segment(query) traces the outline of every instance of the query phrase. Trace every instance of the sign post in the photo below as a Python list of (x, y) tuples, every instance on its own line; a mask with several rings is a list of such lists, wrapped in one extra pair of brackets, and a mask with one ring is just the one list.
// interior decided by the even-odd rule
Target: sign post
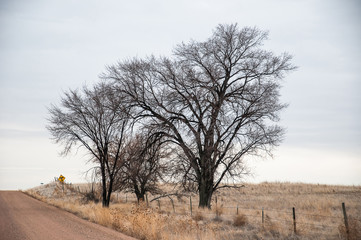
[(64, 185), (65, 177), (62, 175), (60, 175), (58, 179), (62, 184), (62, 187), (64, 193)]

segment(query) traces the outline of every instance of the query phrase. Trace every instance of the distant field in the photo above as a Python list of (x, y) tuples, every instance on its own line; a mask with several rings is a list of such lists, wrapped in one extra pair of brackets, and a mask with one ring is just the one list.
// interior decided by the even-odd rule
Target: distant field
[[(113, 228), (140, 239), (297, 239), (346, 239), (347, 235), (341, 203), (345, 203), (349, 226), (348, 239), (361, 239), (361, 186), (337, 186), (295, 183), (273, 183), (247, 184), (239, 188), (223, 189), (213, 195), (212, 210), (197, 209), (198, 200), (196, 195), (185, 195), (181, 197), (167, 197), (151, 202), (156, 196), (148, 195), (148, 203), (138, 205), (133, 194), (120, 192), (113, 195), (112, 203), (110, 209), (103, 209), (100, 204), (87, 201), (86, 193), (90, 191), (90, 185), (86, 184), (76, 185), (65, 185), (64, 193), (59, 182), (46, 185), (26, 191), (32, 195), (49, 203), (65, 209), (91, 221)], [(167, 192), (171, 192), (172, 186), (163, 186)], [(293, 207), (295, 211), (295, 222), (293, 218)], [(192, 201), (192, 208), (189, 202)]]

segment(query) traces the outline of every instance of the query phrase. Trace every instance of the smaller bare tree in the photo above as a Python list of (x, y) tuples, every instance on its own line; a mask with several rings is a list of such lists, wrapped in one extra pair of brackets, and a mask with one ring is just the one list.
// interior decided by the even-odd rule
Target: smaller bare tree
[(161, 193), (159, 185), (167, 171), (167, 167), (164, 160), (170, 154), (164, 146), (166, 142), (162, 140), (161, 136), (157, 135), (152, 135), (145, 133), (141, 133), (135, 135), (124, 148), (122, 155), (123, 164), (122, 169), (119, 173), (121, 179), (120, 184), (122, 184), (125, 189), (136, 194), (138, 201), (144, 201), (145, 194), (148, 192), (155, 194)]
[(50, 115), (48, 129), (56, 142), (64, 145), (63, 155), (67, 155), (76, 145), (85, 148), (90, 155), (92, 160), (98, 164), (102, 185), (102, 203), (103, 207), (108, 207), (113, 189), (113, 184), (117, 177), (121, 162), (120, 157), (121, 150), (124, 144), (125, 134), (130, 125), (128, 116), (129, 110), (122, 103), (122, 99), (121, 95), (115, 93), (110, 84), (100, 83), (95, 86), (91, 89), (84, 87), (81, 92), (71, 90), (65, 94), (61, 101), (61, 107), (52, 105), (49, 110)]

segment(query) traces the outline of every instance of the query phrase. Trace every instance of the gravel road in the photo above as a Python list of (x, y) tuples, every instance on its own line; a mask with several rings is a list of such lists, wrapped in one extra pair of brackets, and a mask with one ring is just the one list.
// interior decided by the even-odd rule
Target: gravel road
[(87, 240), (91, 239), (98, 240), (136, 240), (133, 238), (129, 237), (114, 230), (86, 221), (72, 214), (48, 205), (30, 197), (20, 192), (14, 191), (0, 191), (0, 240), (58, 240)]

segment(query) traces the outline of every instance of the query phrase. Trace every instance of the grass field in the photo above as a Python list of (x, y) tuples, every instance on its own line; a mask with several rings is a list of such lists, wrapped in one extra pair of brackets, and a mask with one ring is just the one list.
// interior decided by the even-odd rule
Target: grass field
[[(138, 204), (132, 194), (119, 192), (113, 195), (112, 203), (109, 209), (102, 208), (101, 204), (86, 200), (85, 193), (89, 191), (89, 185), (65, 185), (64, 193), (59, 183), (54, 183), (28, 190), (27, 193), (37, 198), (76, 214), (81, 217), (141, 239), (232, 239), (306, 239), (361, 239), (361, 186), (337, 186), (295, 183), (274, 183), (246, 184), (242, 187), (237, 189), (223, 189), (213, 195), (212, 210), (204, 209), (198, 209), (198, 200), (196, 195), (192, 195), (192, 208), (189, 196), (166, 198), (150, 202), (157, 196), (148, 195), (148, 202)], [(348, 232), (347, 234), (341, 205), (344, 201), (348, 218)], [(295, 211), (296, 222), (293, 219), (293, 207)], [(170, 185), (163, 188), (170, 191)]]

